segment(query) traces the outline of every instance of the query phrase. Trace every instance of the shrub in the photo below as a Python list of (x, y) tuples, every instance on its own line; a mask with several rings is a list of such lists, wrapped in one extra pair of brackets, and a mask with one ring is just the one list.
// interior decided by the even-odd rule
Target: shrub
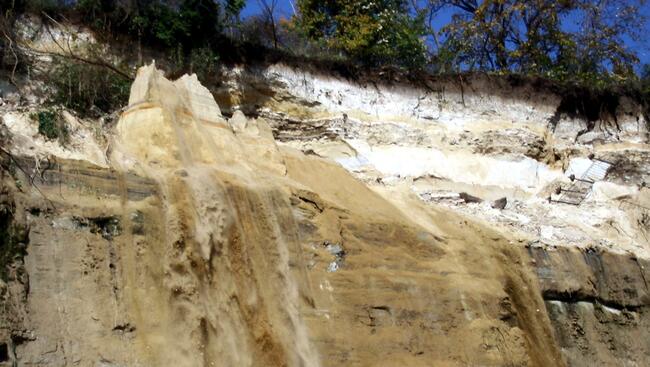
[(321, 43), (325, 47), (336, 49), (367, 66), (395, 65), (407, 68), (418, 69), (425, 65), (425, 46), (421, 39), (425, 32), (422, 16), (411, 17), (408, 11), (408, 2), (401, 0), (371, 1), (363, 0), (338, 0), (325, 2), (314, 0), (297, 0), (300, 17), (296, 19), (295, 28), (311, 40)]
[(32, 118), (38, 122), (38, 132), (50, 140), (59, 140), (62, 144), (66, 143), (69, 137), (69, 133), (64, 121), (63, 121), (58, 112), (51, 110), (43, 110), (31, 115)]
[(214, 75), (217, 71), (219, 57), (213, 50), (208, 47), (202, 47), (200, 48), (192, 49), (190, 53), (189, 62), (190, 63), (189, 68), (191, 73), (196, 73), (200, 81), (201, 80), (208, 80), (209, 77)]
[(219, 4), (212, 0), (181, 0), (177, 2), (159, 0), (161, 1), (135, 2), (131, 5), (121, 7), (111, 13), (114, 18), (125, 21), (115, 23), (122, 23), (127, 24), (127, 32), (149, 43), (159, 44), (171, 50), (179, 46), (196, 47), (208, 41), (221, 31), (220, 16), (221, 12)]
[(59, 57), (54, 62), (54, 66), (49, 76), (50, 85), (55, 89), (50, 101), (54, 104), (62, 105), (75, 111), (84, 116), (96, 116), (102, 113), (108, 113), (125, 105), (128, 101), (131, 81), (124, 77), (115, 73), (107, 68)]

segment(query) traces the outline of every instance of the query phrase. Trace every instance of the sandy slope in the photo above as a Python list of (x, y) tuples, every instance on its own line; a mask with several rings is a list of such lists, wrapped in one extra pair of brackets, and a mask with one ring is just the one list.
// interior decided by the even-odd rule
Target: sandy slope
[[(180, 366), (531, 366), (646, 364), (649, 351), (647, 261), (614, 254), (532, 248), (511, 232), (425, 202), (408, 187), (364, 183), (335, 162), (276, 144), (267, 121), (236, 114), (226, 121), (209, 91), (192, 76), (169, 82), (153, 65), (141, 69), (132, 88), (131, 100), (116, 127), (107, 168), (87, 162), (55, 157), (55, 164), (34, 177), (43, 195), (30, 187), (20, 192), (7, 176), (3, 182), (15, 202), (29, 214), (22, 220), (30, 224), (25, 287), (6, 292), (5, 300), (22, 300), (18, 308), (6, 310), (3, 331), (12, 352), (10, 357), (21, 365)], [(38, 172), (30, 157), (20, 163), (30, 172)], [(603, 342), (602, 333), (616, 336)]]

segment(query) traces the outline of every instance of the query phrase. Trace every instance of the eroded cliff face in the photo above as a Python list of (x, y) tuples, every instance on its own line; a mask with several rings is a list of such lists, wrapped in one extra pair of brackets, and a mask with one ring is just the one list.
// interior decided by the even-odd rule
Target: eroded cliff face
[[(550, 93), (540, 94), (529, 86), (491, 88), (489, 78), (461, 87), (449, 82), (432, 85), (427, 90), (389, 83), (369, 86), (281, 66), (227, 70), (222, 87), (209, 91), (193, 75), (170, 81), (152, 65), (140, 69), (118, 123), (99, 137), (91, 131), (92, 122), (65, 115), (72, 134), (67, 147), (38, 136), (27, 111), (4, 105), (3, 126), (6, 130), (0, 224), (15, 249), (3, 286), (0, 360), (21, 365), (180, 366), (540, 366), (647, 365), (650, 361), (647, 219), (645, 179), (647, 150), (646, 122), (633, 103), (622, 101), (613, 125), (567, 117), (557, 111), (562, 99)], [(576, 198), (569, 175), (594, 181)], [(607, 163), (604, 175), (591, 166)]]

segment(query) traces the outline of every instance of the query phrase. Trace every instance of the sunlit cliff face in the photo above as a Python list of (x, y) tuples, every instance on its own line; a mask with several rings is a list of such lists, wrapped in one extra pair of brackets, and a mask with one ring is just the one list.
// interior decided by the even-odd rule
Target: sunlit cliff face
[[(84, 122), (66, 115), (72, 127), (71, 145), (64, 147), (39, 139), (23, 111), (7, 111), (2, 120), (14, 142), (9, 148), (38, 188), (17, 186), (13, 179), (3, 176), (4, 197), (30, 228), (24, 266), (27, 281), (6, 287), (3, 339), (8, 341), (9, 359), (21, 365), (188, 366), (538, 366), (646, 365), (649, 348), (647, 233), (644, 210), (647, 193), (634, 182), (644, 180), (647, 151), (644, 121), (631, 118), (634, 106), (622, 106), (619, 131), (604, 122), (587, 130), (587, 122), (555, 115), (559, 97), (524, 88), (491, 90), (484, 80), (458, 91), (453, 84), (432, 85), (429, 91), (407, 86), (363, 86), (337, 78), (304, 72), (278, 65), (252, 71), (228, 70), (222, 87), (211, 92), (192, 75), (171, 82), (152, 64), (139, 70), (128, 103), (115, 127), (105, 132), (108, 145), (95, 141)], [(571, 188), (570, 174), (582, 178), (597, 159), (612, 162), (605, 175), (592, 184), (579, 205), (558, 204), (557, 187)]]
[[(456, 236), (457, 227), (412, 197), (405, 197), (394, 204), (373, 192), (334, 163), (277, 146), (264, 119), (249, 120), (239, 114), (226, 122), (208, 91), (195, 78), (184, 77), (172, 83), (152, 66), (141, 69), (133, 86), (130, 104), (118, 123), (113, 159), (122, 173), (133, 172), (154, 179), (160, 191), (155, 204), (161, 209), (149, 227), (156, 235), (144, 237), (144, 248), (159, 254), (150, 260), (138, 261), (130, 281), (149, 285), (134, 287), (130, 299), (137, 328), (136, 343), (154, 362), (174, 361), (174, 365), (324, 365), (378, 363), (427, 364), (472, 354), (472, 359), (502, 363), (504, 356), (480, 353), (482, 335), (501, 329), (514, 336), (504, 342), (518, 354), (506, 357), (519, 362), (560, 359), (557, 349), (527, 351), (526, 337), (549, 339), (552, 333), (546, 316), (534, 314), (531, 307), (544, 307), (540, 295), (526, 290), (531, 279), (524, 269), (510, 271), (509, 258), (519, 259), (520, 253), (501, 249), (500, 237), (484, 238), (479, 229), (467, 232), (478, 243), (490, 241), (477, 255), (463, 256), (468, 236)], [(527, 299), (519, 312), (530, 313), (531, 330), (499, 319), (501, 313), (517, 313), (510, 297)], [(129, 227), (130, 202), (123, 199), (125, 228)], [(476, 345), (465, 345), (466, 338), (476, 338)], [(150, 274), (140, 271), (142, 264), (149, 264)], [(412, 325), (425, 322), (425, 333)], [(419, 357), (432, 352), (431, 359)], [(135, 290), (147, 288), (146, 295)], [(487, 253), (499, 254), (491, 260)]]

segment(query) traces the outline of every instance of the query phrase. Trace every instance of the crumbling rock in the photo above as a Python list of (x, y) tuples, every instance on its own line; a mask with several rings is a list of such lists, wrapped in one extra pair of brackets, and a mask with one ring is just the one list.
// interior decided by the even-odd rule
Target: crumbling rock
[(491, 204), (492, 208), (497, 209), (503, 209), (506, 207), (507, 203), (507, 198), (505, 197), (498, 199)]
[[(222, 107), (194, 75), (171, 81), (152, 65), (139, 69), (128, 104), (117, 123), (104, 165), (57, 156), (45, 159), (24, 153), (16, 159), (25, 167), (23, 182), (33, 182), (56, 207), (31, 214), (24, 271), (29, 275), (29, 296), (21, 300), (24, 312), (15, 318), (18, 332), (6, 337), (10, 357), (20, 364), (232, 366), (443, 365), (537, 366), (647, 364), (648, 263), (643, 255), (642, 233), (627, 224), (644, 225), (639, 209), (612, 209), (610, 200), (586, 200), (584, 206), (567, 209), (544, 199), (551, 185), (569, 181), (556, 159), (566, 164), (592, 150), (604, 155), (615, 148), (589, 145), (613, 141), (604, 131), (597, 139), (575, 139), (586, 127), (596, 132), (598, 127), (560, 115), (553, 131), (546, 125), (560, 101), (552, 95), (537, 95), (523, 87), (492, 96), (488, 80), (476, 81), (460, 95), (453, 85), (433, 85), (427, 92), (401, 85), (365, 86), (278, 66), (252, 71), (234, 70), (243, 86), (226, 79), (217, 95)], [(44, 199), (25, 186), (27, 207), (40, 207)], [(568, 248), (575, 242), (587, 246), (588, 232), (603, 242), (583, 251)], [(621, 137), (632, 135), (629, 118), (620, 117)], [(639, 154), (623, 171), (642, 166), (644, 152)], [(643, 198), (642, 190), (624, 197), (637, 205)], [(26, 122), (15, 118), (14, 133)], [(635, 256), (618, 254), (634, 248)], [(628, 242), (615, 242), (627, 234)]]

